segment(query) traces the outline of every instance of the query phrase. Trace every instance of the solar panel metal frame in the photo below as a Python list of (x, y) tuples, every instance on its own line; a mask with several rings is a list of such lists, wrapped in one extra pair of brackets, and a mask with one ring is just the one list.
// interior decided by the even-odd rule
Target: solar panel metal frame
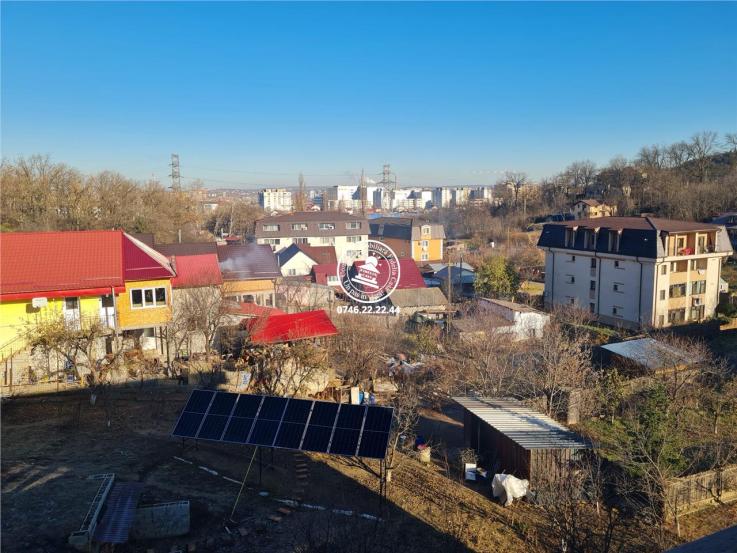
[[(311, 451), (335, 455), (381, 459), (385, 457), (392, 420), (393, 408), (384, 406), (341, 404), (317, 400), (253, 394), (242, 394), (209, 390), (193, 390), (179, 416), (171, 432), (172, 436), (191, 439), (259, 446), (279, 449)], [(337, 405), (330, 427), (319, 423), (312, 426), (331, 430), (325, 449), (304, 449), (305, 441), (317, 405)], [(305, 423), (286, 421), (291, 425), (304, 425), (297, 448), (277, 445), (277, 440), (280, 436), (291, 402), (302, 402), (310, 404)], [(211, 394), (208, 404), (193, 436), (174, 433), (183, 417), (187, 413), (196, 414), (185, 409), (197, 392)], [(382, 455), (359, 455), (366, 431), (371, 435), (386, 434), (387, 442), (384, 446)], [(337, 429), (341, 435), (344, 431), (357, 433), (356, 447), (351, 453), (331, 452)], [(243, 419), (252, 421), (245, 441), (226, 440), (225, 437), (234, 419)], [(269, 444), (253, 443), (254, 431), (260, 420), (278, 423)], [(205, 421), (209, 416), (228, 417), (218, 438), (200, 437)], [(279, 419), (261, 419), (262, 408), (269, 397), (286, 400)], [(346, 410), (357, 407), (363, 410), (360, 427), (354, 428), (339, 425), (342, 410)], [(228, 415), (209, 413), (218, 395), (237, 395)], [(258, 407), (252, 417), (234, 416), (239, 403), (246, 398), (259, 398)], [(381, 410), (387, 412), (379, 417), (379, 421), (387, 425), (381, 429), (366, 428), (366, 423), (372, 410), (378, 414)]]

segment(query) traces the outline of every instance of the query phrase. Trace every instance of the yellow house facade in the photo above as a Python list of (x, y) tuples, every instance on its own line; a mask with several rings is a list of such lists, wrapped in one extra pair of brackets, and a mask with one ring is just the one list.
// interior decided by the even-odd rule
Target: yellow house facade
[(424, 263), (432, 261), (442, 261), (444, 254), (444, 243), (445, 239), (444, 228), (441, 224), (410, 217), (381, 217), (370, 221), (370, 227), (371, 231), (370, 238), (387, 244), (400, 258), (409, 257), (419, 263)]

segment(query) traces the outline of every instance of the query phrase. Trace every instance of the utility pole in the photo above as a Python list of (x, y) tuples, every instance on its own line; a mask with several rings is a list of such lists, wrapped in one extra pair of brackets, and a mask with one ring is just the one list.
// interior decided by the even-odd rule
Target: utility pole
[(170, 162), (171, 171), (170, 175), (171, 179), (171, 186), (172, 190), (177, 191), (181, 191), (181, 181), (180, 170), (179, 155), (172, 152), (171, 157), (171, 164)]

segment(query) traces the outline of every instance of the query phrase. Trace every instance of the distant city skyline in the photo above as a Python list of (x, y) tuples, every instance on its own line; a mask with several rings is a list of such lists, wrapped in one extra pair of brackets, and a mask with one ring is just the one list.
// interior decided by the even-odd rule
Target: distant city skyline
[(641, 146), (685, 140), (698, 131), (737, 132), (737, 3), (44, 3), (2, 3), (1, 150), (5, 159), (44, 153), (87, 174), (111, 169), (134, 179), (168, 181), (170, 153), (179, 153), (184, 186), (200, 179), (210, 188), (295, 187), (301, 170), (309, 190), (357, 182), (362, 170), (376, 180), (384, 163), (390, 163), (401, 187), (493, 185), (506, 170), (527, 172), (534, 180), (554, 174), (573, 161), (589, 159), (601, 166), (617, 155), (633, 158)]

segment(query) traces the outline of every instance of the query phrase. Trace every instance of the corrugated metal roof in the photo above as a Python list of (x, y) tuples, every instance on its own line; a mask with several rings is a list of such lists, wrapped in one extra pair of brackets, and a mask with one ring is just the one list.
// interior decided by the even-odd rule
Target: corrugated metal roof
[(653, 370), (676, 365), (697, 363), (699, 359), (676, 347), (656, 340), (652, 338), (647, 337), (599, 346), (603, 349)]
[(452, 399), (474, 415), (525, 449), (578, 449), (589, 448), (590, 444), (580, 436), (551, 418), (532, 409), (527, 407), (515, 399), (503, 398), (463, 397), (453, 397)]
[(173, 256), (172, 259), (177, 276), (170, 281), (173, 288), (191, 288), (216, 285), (221, 285), (223, 281), (216, 253), (209, 254), (176, 256)]
[(128, 542), (129, 532), (134, 520), (136, 509), (143, 484), (139, 482), (126, 482), (115, 484), (106, 501), (104, 514), (94, 533), (94, 541), (104, 544), (119, 544)]
[(116, 287), (124, 285), (123, 274), (122, 232), (118, 230), (102, 231), (28, 232), (0, 233), (0, 294), (70, 290), (106, 287)]
[(272, 344), (314, 338), (337, 335), (338, 331), (324, 310), (315, 310), (306, 312), (278, 315), (273, 314), (244, 321), (244, 325), (248, 329), (250, 342), (254, 344)]
[(169, 259), (158, 251), (148, 246), (142, 242), (123, 232), (123, 249), (124, 277), (126, 281), (140, 281), (145, 280), (170, 278), (176, 276), (175, 272), (171, 267)]
[(447, 300), (442, 291), (438, 288), (415, 288), (411, 289), (396, 289), (388, 298), (392, 305), (396, 307), (404, 307), (409, 308), (438, 307), (447, 305)]

